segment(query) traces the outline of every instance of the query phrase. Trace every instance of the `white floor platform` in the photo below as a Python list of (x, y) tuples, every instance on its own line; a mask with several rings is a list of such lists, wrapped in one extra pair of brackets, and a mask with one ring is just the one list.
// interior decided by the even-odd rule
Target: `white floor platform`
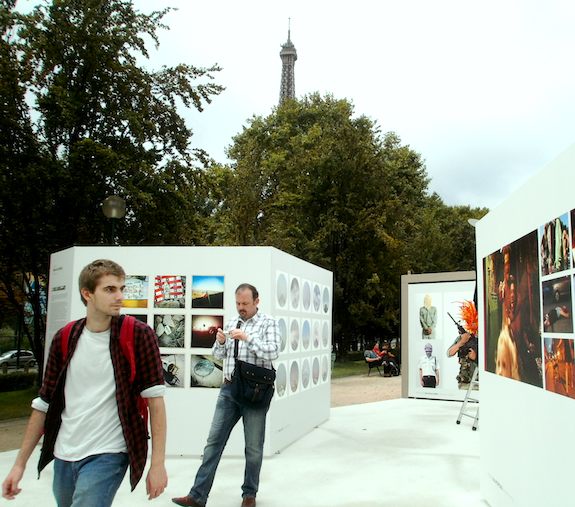
[[(264, 460), (257, 503), (259, 507), (486, 507), (479, 494), (479, 432), (471, 430), (471, 419), (465, 417), (460, 426), (455, 423), (462, 403), (430, 400), (400, 399), (331, 409), (331, 419), (276, 456)], [(173, 505), (170, 497), (187, 495), (201, 459), (171, 458), (167, 460), (169, 484), (166, 492), (159, 498), (151, 502), (146, 499), (144, 480), (140, 483), (134, 493), (130, 493), (127, 481), (122, 484), (114, 505), (124, 507)], [(241, 485), (243, 477), (243, 459), (228, 458), (221, 461), (208, 503), (209, 507), (239, 507), (241, 502)], [(11, 505), (15, 507), (55, 507), (51, 492), (52, 469), (51, 465), (36, 479), (37, 452), (32, 457), (21, 485), (23, 491)], [(12, 465), (16, 451), (0, 453), (0, 476), (2, 480)]]

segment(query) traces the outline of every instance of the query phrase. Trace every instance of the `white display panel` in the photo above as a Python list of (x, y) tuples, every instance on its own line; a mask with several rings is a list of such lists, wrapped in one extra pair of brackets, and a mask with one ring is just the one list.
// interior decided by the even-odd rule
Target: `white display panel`
[[(403, 395), (409, 397), (450, 400), (463, 400), (468, 385), (460, 385), (457, 379), (460, 369), (459, 361), (457, 355), (448, 358), (447, 351), (453, 344), (458, 335), (457, 327), (451, 319), (449, 313), (456, 321), (460, 322), (460, 307), (463, 301), (472, 301), (475, 288), (475, 277), (473, 272), (406, 275), (402, 278), (402, 354), (403, 362), (402, 373)], [(433, 370), (436, 383), (435, 387), (426, 387), (421, 384), (420, 369), (423, 376), (429, 370)], [(426, 349), (431, 347), (431, 352), (427, 354)]]
[[(481, 494), (491, 507), (572, 505), (573, 495), (568, 486), (572, 482), (573, 472), (569, 464), (575, 451), (575, 442), (571, 433), (575, 416), (575, 400), (573, 396), (573, 316), (572, 312), (573, 276), (573, 212), (575, 205), (575, 149), (571, 148), (515, 192), (512, 196), (477, 223), (478, 298), (484, 303), (480, 313), (480, 352), (484, 360), (480, 374), (481, 393)], [(558, 307), (565, 310), (551, 325), (545, 323), (545, 315)], [(549, 235), (549, 224), (553, 224), (551, 239)], [(563, 254), (565, 238), (567, 255)]]
[[(129, 295), (122, 313), (131, 314), (155, 328), (160, 336), (160, 351), (166, 372), (168, 424), (167, 455), (200, 455), (203, 451), (222, 379), (222, 366), (210, 354), (216, 328), (236, 316), (234, 291), (239, 284), (247, 282), (256, 286), (260, 294), (259, 310), (278, 318), (283, 347), (276, 365), (283, 388), (274, 396), (268, 415), (264, 453), (271, 456), (329, 418), (330, 393), (329, 382), (314, 382), (312, 376), (312, 362), (318, 355), (331, 353), (331, 299), (327, 300), (328, 312), (313, 309), (311, 287), (326, 288), (331, 295), (332, 273), (273, 248), (265, 247), (75, 247), (52, 255), (49, 286), (46, 351), (55, 332), (67, 322), (85, 316), (85, 308), (79, 298), (77, 277), (83, 267), (97, 258), (109, 258), (119, 263), (125, 269), (129, 283)], [(239, 456), (244, 454), (243, 429), (239, 423), (232, 433), (225, 454)], [(312, 345), (312, 323), (314, 319), (326, 335), (314, 349)], [(293, 390), (290, 383), (290, 366), (297, 364), (297, 387)], [(294, 348), (291, 343), (290, 326), (293, 321), (297, 335)], [(294, 415), (299, 411), (306, 414), (305, 418)]]

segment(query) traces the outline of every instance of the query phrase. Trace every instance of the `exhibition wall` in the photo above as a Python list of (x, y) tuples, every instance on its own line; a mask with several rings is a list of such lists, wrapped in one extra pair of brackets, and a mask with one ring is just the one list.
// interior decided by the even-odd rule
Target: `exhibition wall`
[(575, 451), (575, 441), (572, 429), (575, 418), (575, 402), (573, 302), (575, 199), (575, 147), (567, 151), (514, 193), (508, 199), (477, 223), (478, 298), (485, 304), (480, 305), (480, 353), (483, 360), (480, 374), (481, 394), (481, 495), (492, 507), (556, 505), (572, 505), (574, 495), (569, 489), (574, 474), (570, 463)]
[[(167, 455), (200, 455), (203, 451), (222, 380), (222, 364), (210, 355), (216, 331), (236, 315), (234, 289), (243, 282), (254, 284), (260, 293), (260, 310), (275, 317), (278, 321), (281, 337), (280, 357), (274, 363), (277, 372), (276, 391), (268, 415), (264, 453), (268, 455), (278, 452), (329, 418), (332, 332), (332, 276), (330, 272), (271, 247), (103, 247), (74, 247), (52, 255), (49, 282), (46, 351), (55, 332), (67, 322), (85, 316), (85, 309), (79, 297), (78, 274), (85, 265), (98, 258), (110, 258), (124, 267), (127, 276), (123, 313), (132, 315), (153, 327), (158, 336), (167, 389), (165, 398), (168, 415)], [(232, 456), (244, 455), (243, 426), (239, 423), (231, 435), (225, 454)]]
[[(475, 289), (475, 271), (449, 273), (411, 274), (402, 276), (402, 361), (402, 396), (407, 397), (452, 400), (463, 400), (468, 384), (460, 383), (457, 378), (460, 372), (460, 365), (457, 355), (448, 358), (447, 352), (458, 336), (457, 326), (450, 317), (461, 324), (460, 310), (462, 303), (472, 301)], [(423, 375), (433, 370), (435, 378), (433, 387), (421, 385), (420, 368)]]

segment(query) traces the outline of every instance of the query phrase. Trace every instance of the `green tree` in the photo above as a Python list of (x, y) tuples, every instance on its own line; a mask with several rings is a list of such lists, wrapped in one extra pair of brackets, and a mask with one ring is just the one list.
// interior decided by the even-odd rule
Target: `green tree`
[(235, 138), (229, 154), (234, 161), (233, 192), (218, 213), (226, 238), (238, 244), (262, 244), (274, 246), (331, 270), (334, 274), (334, 334), (341, 350), (345, 350), (351, 340), (360, 335), (370, 336), (396, 333), (399, 321), (399, 280), (409, 262), (404, 258), (409, 249), (408, 242), (416, 228), (415, 211), (425, 199), (427, 180), (420, 156), (402, 144), (395, 134), (382, 135), (374, 122), (364, 116), (354, 117), (352, 105), (347, 101), (313, 94), (298, 101), (287, 101), (266, 118), (254, 117), (244, 131)]
[[(0, 262), (4, 276), (2, 287), (21, 313), (23, 301), (22, 279), (36, 281), (47, 273), (49, 253), (76, 244), (92, 244), (105, 241), (108, 225), (100, 210), (101, 202), (112, 193), (124, 197), (128, 204), (128, 215), (118, 231), (124, 243), (194, 243), (200, 236), (201, 219), (195, 219), (194, 206), (205, 206), (200, 200), (188, 199), (202, 175), (194, 165), (203, 163), (208, 155), (190, 147), (192, 132), (178, 111), (179, 106), (201, 108), (223, 89), (213, 82), (213, 74), (220, 69), (216, 66), (205, 69), (183, 64), (152, 71), (139, 64), (139, 58), (148, 58), (147, 41), (158, 44), (157, 31), (165, 28), (161, 21), (169, 9), (145, 14), (136, 11), (130, 0), (64, 0), (44, 1), (28, 15), (18, 14), (14, 0), (1, 0), (0, 15), (2, 26), (0, 85), (2, 116), (0, 123), (1, 178), (0, 203), (3, 224), (0, 248)], [(43, 324), (39, 321), (31, 333), (35, 352), (41, 360)], [(33, 302), (36, 323), (39, 313), (39, 297)]]

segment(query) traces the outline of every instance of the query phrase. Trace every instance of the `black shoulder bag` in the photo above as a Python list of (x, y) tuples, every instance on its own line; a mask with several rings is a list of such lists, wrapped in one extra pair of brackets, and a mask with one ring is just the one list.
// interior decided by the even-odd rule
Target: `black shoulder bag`
[[(242, 405), (253, 408), (260, 408), (267, 407), (270, 403), (274, 393), (274, 383), (276, 376), (275, 368), (270, 369), (262, 367), (237, 359), (239, 346), (238, 340), (235, 340), (234, 347), (234, 353), (235, 367), (232, 376), (231, 392), (235, 400)], [(242, 321), (239, 321), (237, 327), (240, 327)]]

